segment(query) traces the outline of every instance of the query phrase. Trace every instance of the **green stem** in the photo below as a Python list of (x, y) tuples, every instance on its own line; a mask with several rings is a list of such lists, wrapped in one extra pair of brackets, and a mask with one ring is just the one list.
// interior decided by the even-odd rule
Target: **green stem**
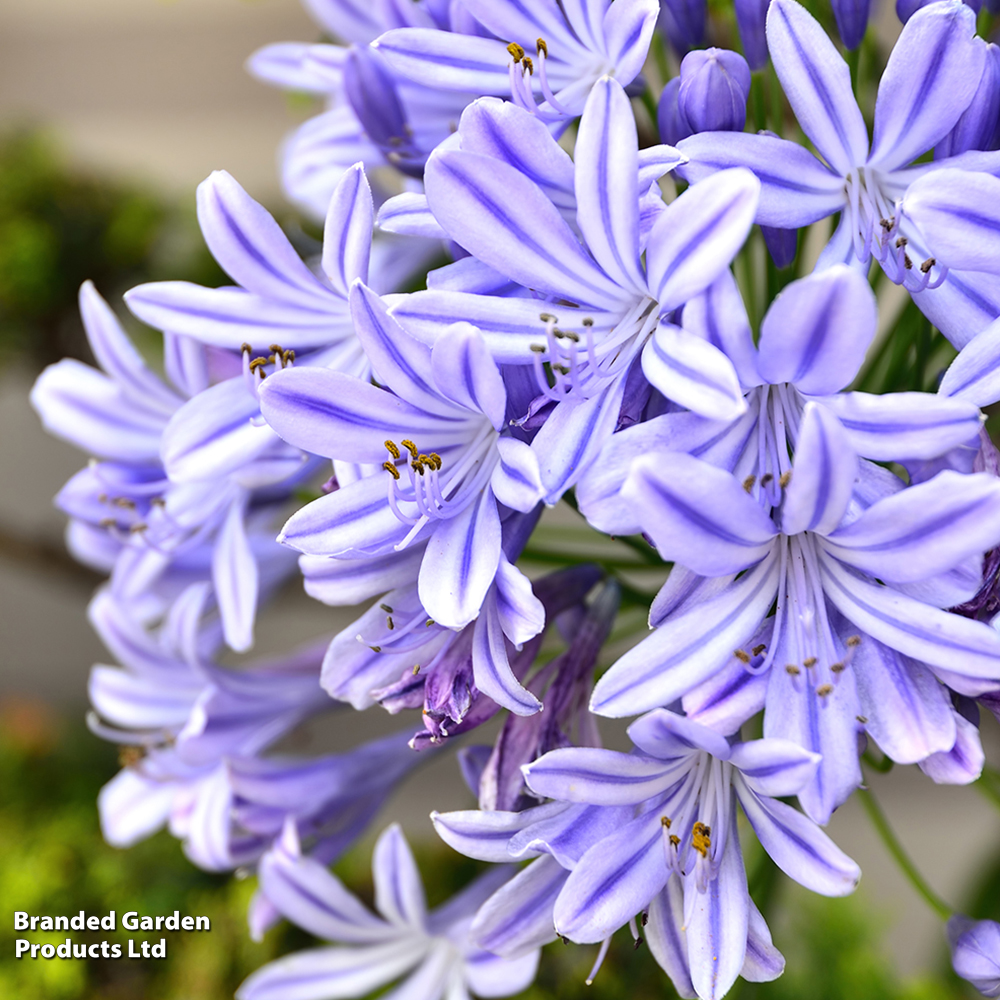
[(882, 809), (869, 789), (863, 789), (858, 792), (863, 806), (890, 853), (917, 892), (942, 920), (947, 920), (954, 911), (934, 891), (925, 880), (902, 846)]
[(846, 60), (850, 71), (850, 75), (852, 83), (852, 89), (856, 95), (858, 91), (859, 66), (861, 51), (860, 43), (856, 48), (847, 53)]
[(1000, 808), (1000, 773), (986, 765), (981, 776), (975, 783), (978, 790), (994, 805)]
[(887, 756), (883, 756), (880, 761), (874, 757), (869, 750), (865, 750), (862, 756), (862, 760), (872, 769), (884, 774), (890, 772), (894, 766), (894, 761)]

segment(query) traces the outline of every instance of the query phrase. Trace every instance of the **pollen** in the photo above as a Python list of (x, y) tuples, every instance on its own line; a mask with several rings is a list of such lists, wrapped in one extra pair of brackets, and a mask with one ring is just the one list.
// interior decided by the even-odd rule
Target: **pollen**
[(548, 57), (548, 47), (546, 41), (540, 37), (536, 41), (536, 53)]
[(672, 820), (666, 816), (661, 816), (661, 824), (665, 829), (669, 829), (672, 824)]
[(850, 648), (854, 648), (860, 645), (861, 641), (861, 637), (858, 635), (854, 635), (849, 637), (846, 641), (846, 645)]
[(750, 475), (743, 481), (742, 485), (744, 489), (747, 493), (751, 492), (756, 482), (756, 475)]
[(838, 661), (831, 665), (830, 669), (832, 673), (837, 674), (841, 673), (846, 668), (846, 664)]
[(702, 857), (707, 857), (708, 852), (711, 847), (711, 828), (700, 822), (695, 823), (692, 829), (692, 847), (702, 855)]
[(680, 838), (676, 835), (670, 835), (669, 839), (672, 846), (676, 848), (680, 846)]
[(526, 71), (531, 75), (533, 75), (534, 69), (533, 62), (531, 58), (526, 55), (523, 58), (523, 65)]
[(395, 480), (400, 480), (400, 472), (391, 461), (387, 461), (382, 464), (383, 469), (391, 474)]
[(420, 664), (415, 664), (412, 670), (412, 675), (415, 676), (419, 673), (421, 666)]
[(145, 754), (142, 748), (134, 746), (121, 746), (118, 750), (118, 758), (119, 766), (123, 768), (133, 767), (139, 763), (143, 758)]
[(791, 469), (783, 473), (779, 479), (779, 484), (782, 489), (787, 488), (787, 487), (791, 481), (792, 475)]
[(829, 684), (824, 684), (817, 688), (816, 693), (818, 697), (825, 698), (832, 694), (834, 690), (833, 686)]
[(414, 442), (409, 439), (403, 439), (401, 442), (402, 446), (406, 448), (410, 453), (412, 459), (418, 459), (419, 455), (419, 450)]
[(507, 47), (508, 52), (511, 56), (515, 64), (519, 63), (524, 57), (524, 50), (520, 45), (515, 42), (511, 42)]
[(811, 656), (803, 659), (803, 666), (807, 668), (811, 668), (815, 666), (817, 662), (817, 658), (815, 656)]
[(738, 649), (733, 652), (734, 657), (744, 664), (749, 664), (751, 660), (750, 656), (744, 649)]
[(792, 676), (798, 676), (801, 672), (798, 666), (792, 664), (788, 664), (785, 669), (788, 674)]

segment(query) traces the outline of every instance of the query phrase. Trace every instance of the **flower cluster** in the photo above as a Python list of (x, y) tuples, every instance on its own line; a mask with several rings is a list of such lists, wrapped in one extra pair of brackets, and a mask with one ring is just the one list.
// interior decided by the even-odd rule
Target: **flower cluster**
[[(197, 865), (259, 873), (250, 922), (256, 935), (284, 915), (335, 946), (286, 957), (251, 976), (241, 998), (359, 996), (405, 975), (394, 997), (509, 996), (533, 981), (540, 947), (556, 937), (601, 946), (592, 979), (616, 930), (628, 924), (685, 997), (721, 998), (738, 979), (774, 980), (785, 964), (750, 893), (740, 843), (752, 833), (781, 870), (808, 889), (834, 897), (852, 892), (861, 873), (820, 828), (863, 782), (861, 762), (917, 764), (935, 782), (971, 784), (985, 766), (976, 706), (1000, 707), (1000, 457), (985, 432), (982, 408), (1000, 402), (1000, 56), (960, 0), (898, 5), (905, 23), (867, 109), (839, 47), (797, 0), (734, 0), (744, 55), (704, 44), (704, 0), (404, 0), (308, 0), (323, 29), (349, 44), (273, 44), (250, 59), (256, 76), (329, 102), (285, 144), (282, 175), (290, 198), (324, 221), (322, 254), (303, 261), (271, 216), (226, 173), (212, 174), (197, 191), (203, 237), (233, 285), (142, 284), (124, 297), (135, 317), (163, 332), (163, 379), (152, 371), (92, 285), (81, 290), (82, 313), (99, 370), (65, 360), (40, 376), (32, 399), (47, 428), (96, 456), (59, 494), (75, 556), (110, 575), (91, 605), (92, 622), (120, 665), (92, 669), (93, 730), (125, 747), (122, 770), (99, 799), (106, 838), (125, 846), (167, 823)], [(374, 848), (375, 916), (326, 869), (365, 830), (388, 793), (417, 763), (503, 712), (499, 737), (458, 757), (480, 808), (432, 817), (447, 844), (494, 866), (452, 900), (429, 913), (407, 843), (391, 825)], [(220, 652), (252, 647), (257, 606), (297, 569), (309, 595), (329, 605), (372, 604), (338, 636), (271, 661), (223, 667)], [(294, 758), (275, 749), (298, 724), (344, 704), (421, 715), (392, 736), (323, 758)], [(560, 503), (661, 577), (656, 595), (642, 591), (604, 546), (585, 543), (536, 574), (547, 509)], [(995, 997), (1000, 956), (995, 924), (952, 918), (956, 970)], [(622, 602), (647, 612), (651, 632), (608, 663), (603, 654)], [(867, 28), (868, 3), (832, 2), (843, 46), (856, 49)], [(631, 753), (602, 749), (598, 717), (630, 717)], [(910, 297), (902, 321), (880, 313), (880, 292), (895, 283)], [(671, 62), (662, 35), (685, 56), (674, 79), (657, 79)], [(828, 242), (811, 257), (797, 248), (804, 227)], [(770, 111), (762, 97), (765, 67), (773, 67)]]

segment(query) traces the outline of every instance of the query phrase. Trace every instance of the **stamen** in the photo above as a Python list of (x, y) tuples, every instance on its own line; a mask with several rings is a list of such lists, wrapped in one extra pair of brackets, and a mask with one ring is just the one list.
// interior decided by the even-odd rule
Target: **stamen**
[(390, 473), (393, 478), (398, 481), (400, 478), (400, 472), (391, 461), (387, 461), (382, 464), (382, 468), (386, 471)]
[(742, 485), (745, 491), (750, 494), (756, 482), (756, 476), (751, 474), (743, 481)]
[(602, 943), (595, 962), (585, 982), (587, 986), (592, 985), (609, 949), (611, 938), (607, 937)]
[(761, 643), (757, 645), (752, 648), (752, 653), (754, 656), (758, 656), (762, 654), (767, 648), (766, 644)]
[(536, 41), (536, 54), (548, 57), (548, 49), (546, 41), (540, 37)]
[(692, 829), (692, 847), (703, 857), (707, 857), (709, 849), (711, 848), (711, 828), (699, 821), (695, 823)]
[(408, 439), (403, 439), (401, 442), (402, 446), (406, 448), (410, 453), (413, 459), (417, 459), (419, 455), (419, 450), (413, 441)]
[(393, 608), (385, 603), (380, 603), (379, 608), (389, 614), (393, 614)]
[(936, 263), (935, 257), (928, 257), (920, 266), (920, 270), (923, 274), (927, 274)]
[(826, 698), (834, 691), (834, 687), (830, 684), (824, 684), (816, 689), (816, 694), (821, 698)]
[(811, 668), (815, 666), (817, 662), (817, 657), (813, 656), (809, 656), (803, 660), (803, 666), (807, 668)]
[(788, 470), (781, 475), (779, 479), (779, 484), (782, 489), (787, 488), (792, 478), (792, 471)]
[(524, 57), (524, 50), (520, 45), (515, 42), (511, 42), (507, 47), (508, 52), (511, 56), (515, 64), (519, 63)]
[(733, 652), (734, 657), (747, 666), (750, 663), (751, 659), (750, 655), (744, 650), (738, 649)]

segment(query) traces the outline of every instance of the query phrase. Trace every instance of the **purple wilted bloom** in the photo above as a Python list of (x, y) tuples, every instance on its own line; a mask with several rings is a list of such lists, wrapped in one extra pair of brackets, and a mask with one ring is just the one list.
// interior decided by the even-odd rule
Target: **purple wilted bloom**
[[(771, 59), (801, 126), (824, 160), (792, 142), (766, 135), (700, 133), (679, 144), (689, 161), (679, 171), (693, 183), (736, 164), (750, 167), (762, 180), (758, 223), (779, 228), (798, 228), (840, 211), (840, 222), (818, 265), (855, 261), (861, 267), (874, 255), (890, 279), (905, 286), (931, 321), (959, 347), (1000, 312), (1000, 291), (980, 276), (948, 270), (936, 243), (928, 243), (896, 208), (907, 187), (920, 175), (941, 166), (965, 169), (972, 180), (981, 176), (976, 171), (997, 169), (999, 154), (971, 152), (930, 163), (907, 166), (950, 133), (975, 96), (985, 65), (986, 44), (975, 37), (975, 14), (958, 0), (943, 0), (922, 9), (905, 26), (880, 81), (872, 144), (851, 88), (849, 69), (818, 23), (794, 0), (774, 0), (768, 10), (767, 29)], [(913, 79), (924, 81), (920, 89), (912, 87)]]
[(1000, 924), (991, 920), (974, 921), (962, 915), (956, 914), (948, 920), (947, 931), (952, 953), (953, 968), (958, 975), (971, 983), (979, 992), (988, 997), (1000, 997)]
[(574, 619), (573, 637), (566, 652), (550, 661), (532, 679), (527, 687), (544, 700), (545, 711), (529, 717), (508, 716), (482, 772), (478, 788), (480, 808), (488, 810), (515, 810), (524, 803), (524, 779), (520, 768), (551, 750), (574, 745), (600, 746), (600, 737), (588, 707), (597, 657), (613, 626), (619, 603), (619, 587), (614, 581), (608, 581), (597, 594), (587, 611)]
[(707, 9), (706, 0), (661, 0), (659, 23), (662, 30), (667, 36), (671, 44), (681, 56), (704, 43)]
[[(541, 403), (556, 403), (533, 441), (545, 502), (554, 503), (586, 469), (617, 424), (629, 372), (638, 362), (647, 380), (668, 397), (710, 416), (729, 419), (746, 409), (731, 363), (720, 350), (667, 322), (668, 314), (702, 291), (724, 271), (746, 237), (756, 208), (758, 183), (748, 170), (721, 173), (708, 187), (699, 184), (665, 207), (657, 194), (651, 228), (643, 232), (644, 205), (640, 196), (650, 190), (656, 177), (677, 162), (671, 149), (661, 146), (644, 171), (638, 152), (635, 121), (626, 93), (615, 80), (605, 77), (592, 90), (578, 132), (575, 168), (551, 137), (532, 134), (528, 152), (516, 157), (521, 116), (480, 101), (463, 116), (456, 148), (438, 150), (428, 163), (425, 179), (429, 207), (442, 228), (492, 273), (512, 279), (526, 295), (502, 297), (449, 290), (420, 292), (392, 304), (394, 313), (419, 336), (433, 339), (447, 322), (465, 316), (482, 328), (493, 357), (503, 365), (534, 365)], [(502, 153), (490, 155), (483, 131), (495, 123), (506, 142), (493, 143)]]
[(507, 996), (527, 988), (534, 979), (538, 961), (538, 951), (514, 960), (502, 959), (473, 945), (469, 939), (469, 927), (478, 906), (510, 876), (509, 870), (492, 869), (435, 910), (427, 911), (421, 880), (408, 845), (397, 824), (382, 832), (373, 852), (372, 869), (377, 915), (370, 912), (325, 866), (302, 854), (292, 825), (259, 866), (262, 891), (280, 912), (307, 931), (338, 945), (294, 953), (257, 970), (237, 991), (237, 1000), (322, 1000), (329, 997), (361, 997), (401, 977), (406, 977), (392, 995), (435, 1000), (456, 1000), (471, 993), (483, 997)]
[(839, 33), (844, 46), (849, 50), (856, 49), (861, 43), (866, 32), (870, 13), (871, 0), (832, 0), (833, 11)]
[(549, 123), (567, 122), (582, 112), (592, 89), (604, 75), (612, 75), (625, 87), (641, 72), (658, 15), (658, 0), (591, 0), (557, 4), (553, 2), (526, 5), (516, 0), (461, 0), (459, 5), (495, 36), (491, 38), (460, 35), (445, 31), (414, 28), (389, 31), (372, 44), (394, 71), (427, 86), (482, 95), (509, 96), (514, 103)]
[(679, 112), (688, 125), (691, 133), (711, 131), (743, 131), (746, 118), (746, 106), (751, 84), (750, 70), (745, 59), (737, 53), (715, 47), (688, 53), (680, 64), (680, 86), (677, 98)]
[(165, 338), (165, 364), (174, 387), (169, 387), (147, 368), (115, 316), (89, 282), (80, 291), (81, 310), (91, 346), (103, 372), (67, 359), (43, 371), (32, 392), (32, 401), (48, 430), (103, 458), (74, 476), (57, 497), (57, 504), (71, 516), (70, 545), (83, 560), (112, 573), (112, 590), (139, 618), (156, 618), (189, 582), (211, 577), (228, 644), (239, 650), (251, 646), (258, 594), (273, 588), (293, 566), (273, 540), (273, 520), (301, 475), (309, 472), (303, 456), (268, 431), (236, 420), (241, 451), (236, 460), (204, 467), (200, 482), (173, 481), (163, 461), (164, 444), (188, 407), (216, 392), (209, 385), (209, 358), (202, 347), (170, 333)]
[[(794, 460), (780, 475), (778, 496), (746, 490), (733, 475), (688, 455), (665, 452), (636, 460), (623, 494), (663, 555), (701, 577), (716, 578), (702, 601), (674, 598), (675, 608), (652, 636), (621, 658), (597, 683), (591, 708), (601, 714), (624, 715), (673, 702), (738, 660), (751, 677), (770, 670), (765, 698), (765, 735), (789, 738), (824, 756), (816, 776), (799, 795), (807, 814), (823, 823), (859, 782), (856, 733), (865, 724), (890, 755), (911, 761), (956, 745), (956, 724), (946, 690), (933, 679), (972, 696), (995, 687), (1000, 667), (1000, 636), (989, 626), (939, 610), (978, 588), (982, 553), (993, 546), (1000, 527), (1000, 484), (993, 477), (943, 472), (930, 481), (906, 488), (876, 467), (859, 464), (843, 426), (826, 406), (809, 402), (799, 416), (786, 409), (783, 419), (794, 442)], [(760, 637), (761, 624), (777, 599), (771, 640)], [(708, 582), (692, 580), (694, 590)]]

